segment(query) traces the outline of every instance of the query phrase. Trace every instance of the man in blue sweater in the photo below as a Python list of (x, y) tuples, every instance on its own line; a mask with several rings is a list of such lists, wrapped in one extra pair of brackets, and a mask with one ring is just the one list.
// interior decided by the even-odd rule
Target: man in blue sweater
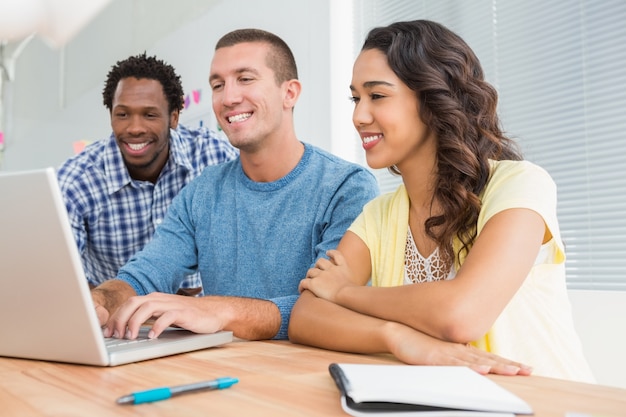
[[(156, 317), (149, 337), (157, 337), (167, 326), (176, 325), (201, 334), (230, 329), (239, 339), (286, 339), (291, 309), (297, 298), (299, 281), (325, 252), (336, 247), (344, 232), (364, 206), (378, 191), (374, 176), (363, 167), (350, 163), (296, 139), (292, 112), (301, 90), (294, 58), (288, 46), (278, 37), (265, 31), (245, 29), (228, 33), (217, 43), (209, 78), (213, 94), (213, 108), (218, 121), (231, 142), (240, 152), (239, 159), (208, 167), (179, 193), (151, 241), (121, 268), (116, 278), (105, 282), (91, 291), (105, 336), (136, 338), (141, 323)], [(187, 297), (175, 294), (185, 277), (196, 271), (200, 271), (205, 297)]]

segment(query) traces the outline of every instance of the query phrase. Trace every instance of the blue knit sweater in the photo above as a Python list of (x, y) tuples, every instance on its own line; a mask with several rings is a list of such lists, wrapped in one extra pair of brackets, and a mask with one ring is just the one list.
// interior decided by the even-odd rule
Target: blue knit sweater
[(286, 339), (290, 312), (298, 296), (298, 285), (308, 269), (329, 249), (335, 248), (346, 230), (361, 211), (363, 205), (377, 195), (378, 189), (374, 176), (363, 167), (342, 160), (316, 147), (305, 144), (305, 151), (299, 164), (286, 176), (274, 182), (262, 183), (252, 181), (244, 174), (239, 158), (229, 162), (205, 168), (202, 174), (185, 187), (174, 200), (162, 224), (157, 228), (153, 239), (124, 266), (119, 271), (118, 278), (128, 282), (139, 295), (155, 292), (175, 293), (185, 277), (197, 269), (201, 275), (205, 295), (239, 296), (269, 300), (275, 303), (281, 312), (281, 328), (274, 338)]

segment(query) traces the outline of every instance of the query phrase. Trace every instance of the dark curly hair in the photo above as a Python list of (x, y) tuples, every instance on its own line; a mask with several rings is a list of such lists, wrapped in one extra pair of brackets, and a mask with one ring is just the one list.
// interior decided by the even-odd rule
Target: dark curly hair
[(149, 57), (145, 52), (143, 54), (132, 56), (124, 60), (118, 61), (111, 69), (108, 74), (103, 91), (103, 103), (110, 112), (112, 110), (113, 98), (118, 84), (120, 80), (131, 77), (139, 79), (151, 79), (159, 81), (163, 88), (164, 94), (168, 102), (168, 109), (169, 113), (175, 110), (182, 111), (184, 104), (184, 91), (182, 87), (180, 76), (176, 74), (175, 70), (172, 66), (153, 56)]
[(216, 44), (215, 50), (225, 47), (233, 46), (241, 43), (254, 42), (268, 43), (271, 47), (271, 51), (266, 58), (266, 64), (274, 71), (276, 83), (280, 85), (285, 81), (299, 78), (295, 59), (291, 50), (287, 44), (279, 37), (272, 33), (259, 29), (248, 28), (244, 29), (235, 30), (224, 35)]
[[(390, 68), (416, 94), (420, 104), (420, 118), (434, 133), (437, 139), (437, 175), (433, 198), (441, 204), (443, 214), (430, 217), (425, 221), (425, 232), (432, 239), (436, 241), (448, 266), (455, 261), (460, 262), (462, 253), (467, 254), (476, 237), (476, 225), (481, 206), (479, 196), (485, 187), (490, 176), (489, 160), (522, 160), (522, 154), (515, 142), (503, 133), (497, 113), (497, 91), (485, 80), (481, 65), (471, 48), (457, 35), (442, 25), (427, 19), (394, 23), (388, 26), (375, 28), (370, 31), (361, 50), (378, 49), (386, 55)], [(456, 236), (462, 244), (461, 250), (455, 257), (452, 241)], [(391, 167), (392, 173), (399, 174), (397, 168)]]

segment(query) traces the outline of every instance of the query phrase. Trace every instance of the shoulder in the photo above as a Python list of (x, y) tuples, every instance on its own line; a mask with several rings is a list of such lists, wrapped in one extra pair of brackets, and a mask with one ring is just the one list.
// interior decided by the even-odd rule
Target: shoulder
[(308, 168), (311, 176), (317, 176), (319, 185), (336, 189), (340, 189), (346, 192), (354, 192), (361, 193), (368, 201), (372, 198), (378, 195), (378, 185), (375, 176), (366, 168), (361, 165), (347, 161), (339, 157), (317, 147), (309, 144), (305, 144), (306, 148), (305, 154), (310, 153), (308, 164)]
[(172, 130), (171, 139), (171, 143), (172, 151), (177, 154), (180, 160), (186, 160), (194, 166), (198, 166), (202, 168), (206, 166), (220, 163), (234, 159), (238, 154), (238, 150), (232, 146), (228, 140), (222, 135), (206, 127), (200, 127), (195, 129), (179, 124), (176, 130)]
[(184, 207), (193, 208), (195, 215), (203, 215), (216, 204), (222, 207), (228, 206), (230, 199), (241, 187), (236, 187), (236, 182), (239, 174), (240, 168), (239, 158), (216, 165), (209, 165), (204, 168), (200, 174), (183, 187), (173, 200), (172, 206), (177, 207), (173, 210), (180, 210), (180, 207)]
[(505, 160), (503, 161), (490, 161), (491, 167), (490, 177), (483, 193), (484, 198), (496, 194), (505, 194), (521, 196), (537, 195), (539, 193), (545, 196), (554, 194), (556, 196), (556, 184), (548, 172), (540, 166), (528, 161), (513, 161)]
[(479, 217), (479, 227), (495, 214), (501, 211), (512, 208), (526, 208), (540, 213), (545, 219), (556, 212), (557, 196), (556, 186), (548, 172), (539, 166), (528, 161), (490, 161), (492, 167), (491, 176), (485, 189), (481, 195), (482, 206)]
[(538, 165), (526, 160), (520, 161), (512, 161), (508, 160), (496, 161), (490, 161), (491, 169), (491, 174), (489, 182), (510, 181), (544, 181), (553, 182), (553, 181), (549, 173), (544, 169)]
[(83, 149), (80, 153), (69, 158), (57, 168), (57, 177), (60, 187), (64, 190), (73, 187), (77, 187), (91, 179), (95, 181), (105, 177), (104, 170), (104, 161), (106, 154), (107, 142), (112, 139), (105, 139), (90, 144)]
[(313, 145), (307, 144), (305, 142), (306, 151), (311, 153), (310, 161), (310, 165), (319, 168), (324, 175), (341, 175), (346, 176), (354, 174), (358, 174), (373, 182), (377, 182), (374, 176), (369, 170), (363, 166), (346, 160), (341, 158)]
[(364, 207), (363, 211), (369, 215), (380, 216), (385, 213), (389, 213), (393, 210), (395, 210), (404, 202), (408, 203), (408, 197), (404, 184), (400, 184), (396, 190), (382, 194), (368, 202)]
[(81, 152), (65, 161), (56, 171), (58, 182), (68, 211), (86, 213), (99, 205), (98, 201), (106, 199), (109, 194), (106, 166), (107, 150), (109, 146), (118, 146), (107, 142), (110, 140), (102, 140), (89, 145)]
[(385, 230), (390, 231), (395, 229), (397, 225), (402, 223), (404, 219), (408, 218), (409, 199), (404, 185), (400, 184), (396, 190), (381, 195), (375, 198), (364, 205), (363, 210), (351, 226), (350, 230), (359, 236), (365, 242), (369, 242), (368, 246), (374, 245), (379, 246), (377, 242), (381, 242), (380, 234)]
[(237, 172), (240, 170), (240, 163), (239, 158), (236, 158), (223, 163), (206, 166), (202, 171), (199, 176), (194, 179), (186, 186), (182, 189), (188, 188), (206, 190), (210, 192), (218, 187), (220, 188), (226, 186), (236, 179)]
[(188, 126), (179, 123), (174, 131), (177, 136), (183, 141), (201, 142), (207, 140), (212, 139), (217, 137), (217, 133), (207, 128), (203, 127), (199, 127), (195, 129)]
[(224, 136), (213, 130), (206, 127), (200, 127), (193, 129), (180, 123), (174, 131), (174, 146), (185, 147), (190, 147), (194, 148), (199, 147), (212, 147), (223, 146), (228, 148), (232, 148), (232, 146)]

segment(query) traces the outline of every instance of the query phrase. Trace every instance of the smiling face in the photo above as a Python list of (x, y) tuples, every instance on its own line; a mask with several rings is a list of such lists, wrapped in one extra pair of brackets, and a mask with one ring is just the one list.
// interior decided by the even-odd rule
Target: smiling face
[(422, 121), (419, 115), (419, 101), (415, 92), (402, 82), (389, 66), (385, 55), (378, 49), (369, 49), (361, 52), (354, 64), (351, 88), (354, 103), (353, 122), (363, 142), (368, 165), (375, 169), (385, 168), (396, 165), (402, 173), (413, 164), (424, 164), (424, 157), (431, 161), (435, 158), (436, 145), (434, 136), (430, 130)]
[(125, 163), (132, 178), (140, 180), (155, 182), (167, 160), (169, 155), (169, 129), (177, 127), (178, 119), (178, 111), (169, 112), (167, 99), (164, 94), (162, 86), (159, 81), (151, 79), (138, 79), (131, 77), (121, 79), (118, 84), (113, 99), (111, 113), (111, 125)]
[(270, 45), (262, 42), (244, 42), (216, 50), (212, 61), (209, 80), (212, 91), (212, 99), (213, 109), (220, 126), (228, 137), (232, 145), (245, 152), (252, 152), (257, 149), (269, 138), (284, 136), (290, 127), (291, 109), (295, 103), (289, 104), (289, 80), (278, 85), (274, 72), (267, 64)]

